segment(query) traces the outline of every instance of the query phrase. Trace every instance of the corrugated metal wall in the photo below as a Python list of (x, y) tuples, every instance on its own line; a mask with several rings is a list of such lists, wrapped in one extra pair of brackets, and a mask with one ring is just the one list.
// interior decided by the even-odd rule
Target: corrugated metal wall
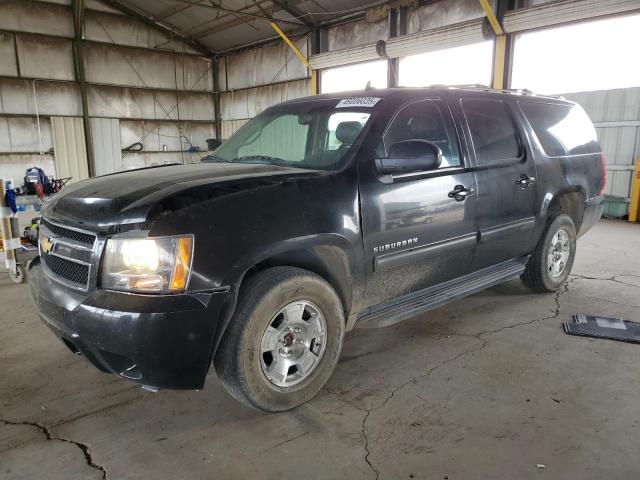
[(284, 101), (311, 95), (311, 82), (309, 78), (304, 80), (291, 81), (278, 84), (227, 92), (221, 94), (222, 136), (227, 138), (246, 122), (268, 107)]
[(81, 117), (51, 117), (51, 123), (53, 136), (54, 152), (56, 160), (56, 175), (60, 178), (71, 178), (71, 182), (89, 178), (83, 121)]
[[(308, 71), (303, 64), (285, 44), (278, 45), (252, 49), (225, 58), (221, 65), (220, 79), (223, 92), (221, 98), (222, 136), (227, 138), (247, 121), (269, 106), (282, 101), (312, 94)], [(408, 21), (409, 34), (472, 19), (482, 18), (485, 14), (477, 0), (449, 0), (442, 2), (418, 6), (410, 10)], [(379, 40), (388, 38), (389, 24), (385, 10), (381, 9), (377, 16), (373, 14), (364, 19), (329, 28), (327, 34), (327, 49), (331, 51), (374, 43)], [(295, 41), (298, 47), (310, 57), (310, 43), (307, 36)]]
[(92, 141), (94, 149), (95, 175), (102, 175), (116, 172), (126, 170), (122, 160), (120, 122), (119, 119), (99, 118), (91, 118), (91, 129)]
[(607, 161), (608, 170), (606, 194), (629, 198), (631, 190), (632, 173), (636, 159), (640, 158), (640, 88), (628, 88), (612, 90), (563, 94), (565, 98), (575, 101), (584, 107), (594, 123)]
[[(226, 139), (251, 118), (270, 106), (283, 101), (311, 95), (311, 84), (308, 69), (289, 47), (281, 43), (276, 45), (252, 49), (224, 58), (220, 65), (221, 100), (222, 138)], [(308, 36), (295, 40), (298, 48), (308, 55), (310, 47)]]
[[(97, 172), (111, 171), (119, 162), (123, 169), (171, 162), (191, 162), (206, 154), (206, 139), (215, 137), (212, 60), (184, 44), (96, 0), (86, 1), (85, 40), (82, 44), (88, 88), (89, 114), (94, 121), (122, 120), (117, 148), (114, 137), (108, 137), (113, 150), (123, 148), (135, 142), (143, 142), (144, 152), (128, 153), (125, 160), (95, 152)], [(82, 106), (72, 53), (73, 28), (70, 1), (0, 0), (0, 175), (19, 180), (26, 168), (41, 163), (49, 175), (61, 175), (51, 164), (53, 143), (51, 117), (82, 117)], [(202, 153), (186, 152), (193, 147), (201, 148)], [(96, 135), (97, 149), (102, 147)], [(42, 154), (42, 163), (36, 160)]]

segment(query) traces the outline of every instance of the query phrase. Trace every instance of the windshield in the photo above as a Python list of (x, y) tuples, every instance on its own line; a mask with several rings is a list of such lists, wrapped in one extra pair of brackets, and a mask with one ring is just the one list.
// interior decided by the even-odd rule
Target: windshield
[(370, 119), (372, 107), (344, 106), (345, 100), (332, 99), (312, 101), (301, 103), (276, 106), (265, 111), (245, 125), (219, 147), (206, 161), (242, 163), (266, 163), (276, 165), (319, 170), (334, 170), (340, 168), (346, 155)]

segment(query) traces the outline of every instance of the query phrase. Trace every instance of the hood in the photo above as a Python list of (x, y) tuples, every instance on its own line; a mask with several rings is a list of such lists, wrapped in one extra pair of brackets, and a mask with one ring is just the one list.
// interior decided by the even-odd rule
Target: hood
[(45, 204), (43, 216), (49, 219), (93, 231), (112, 233), (118, 230), (126, 230), (150, 223), (158, 215), (172, 209), (181, 208), (216, 197), (245, 190), (249, 190), (279, 183), (302, 177), (316, 176), (324, 172), (260, 164), (218, 163), (200, 163), (196, 164), (158, 166), (97, 177), (68, 185)]

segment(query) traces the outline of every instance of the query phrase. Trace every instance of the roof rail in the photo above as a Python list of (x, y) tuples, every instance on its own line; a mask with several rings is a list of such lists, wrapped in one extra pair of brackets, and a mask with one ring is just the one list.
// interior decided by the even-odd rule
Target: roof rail
[(527, 89), (495, 89), (483, 84), (457, 84), (453, 85), (439, 84), (430, 85), (430, 88), (447, 88), (470, 89), (476, 89), (484, 91), (488, 91), (504, 93), (516, 93), (524, 95), (535, 95), (533, 92)]
[[(447, 89), (458, 89), (477, 90), (490, 92), (518, 94), (528, 96), (538, 96), (550, 98), (555, 98), (565, 100), (564, 96), (557, 94), (538, 94), (526, 88), (512, 89), (495, 89), (483, 84), (479, 84), (433, 84), (422, 88)], [(396, 88), (414, 88), (416, 87), (397, 86)]]
[(492, 90), (489, 86), (483, 84), (479, 84), (474, 84), (433, 84), (428, 87), (431, 88), (454, 88), (467, 89), (471, 89)]

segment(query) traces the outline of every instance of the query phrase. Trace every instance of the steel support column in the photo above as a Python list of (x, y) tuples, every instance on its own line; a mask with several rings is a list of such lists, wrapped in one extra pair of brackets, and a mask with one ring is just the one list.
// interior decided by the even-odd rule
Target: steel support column
[(95, 176), (95, 161), (88, 104), (87, 85), (85, 75), (82, 44), (84, 35), (84, 0), (72, 0), (74, 35), (73, 45), (74, 63), (76, 78), (80, 88), (83, 118), (84, 134), (88, 166), (88, 172), (90, 177)]
[[(311, 54), (313, 55), (321, 53), (326, 50), (326, 42), (327, 30), (321, 27), (313, 27), (311, 34)], [(320, 81), (321, 83), (321, 78), (320, 71), (311, 68), (311, 95), (316, 95), (320, 94), (321, 88)]]
[(494, 46), (494, 51), (492, 71), (492, 88), (497, 89), (503, 89), (508, 88), (510, 81), (511, 63), (512, 39), (510, 35), (505, 32), (502, 26), (501, 21), (510, 4), (512, 4), (513, 0), (498, 0), (496, 12), (493, 8), (489, 0), (479, 0), (489, 23), (495, 35)]
[[(398, 77), (397, 73), (399, 64), (398, 58), (387, 58), (387, 88), (396, 87), (398, 84)], [(389, 10), (389, 15), (388, 19), (389, 23), (389, 38), (394, 38), (398, 36), (398, 10), (394, 8)]]
[[(389, 38), (393, 38), (406, 35), (407, 25), (407, 6), (389, 10)], [(387, 75), (387, 87), (397, 87), (399, 80), (399, 58), (390, 58), (386, 61), (388, 62)]]
[(213, 88), (213, 93), (214, 115), (215, 120), (214, 121), (216, 137), (217, 140), (222, 140), (222, 120), (220, 108), (220, 102), (221, 92), (219, 74), (219, 59), (212, 58)]

